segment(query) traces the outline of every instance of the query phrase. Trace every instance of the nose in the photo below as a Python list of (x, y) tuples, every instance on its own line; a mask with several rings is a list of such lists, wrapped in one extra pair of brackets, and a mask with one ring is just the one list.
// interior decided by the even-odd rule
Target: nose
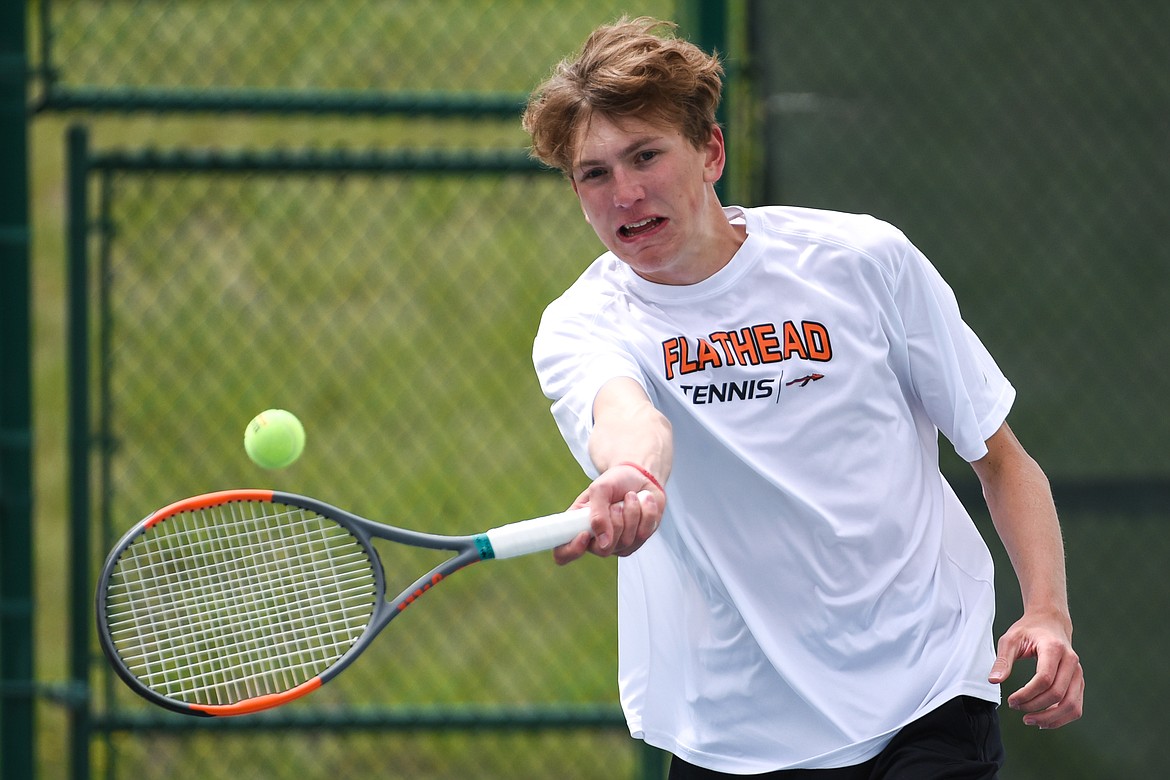
[(613, 193), (613, 202), (615, 207), (623, 209), (630, 208), (644, 197), (644, 190), (636, 176), (624, 170), (618, 170), (613, 173), (614, 186)]

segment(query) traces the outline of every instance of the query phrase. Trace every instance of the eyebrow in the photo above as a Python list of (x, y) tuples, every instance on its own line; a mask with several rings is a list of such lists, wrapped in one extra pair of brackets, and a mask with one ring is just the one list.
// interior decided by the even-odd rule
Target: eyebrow
[[(616, 156), (619, 159), (627, 156), (632, 153), (638, 148), (657, 140), (662, 136), (654, 135), (645, 135), (637, 138), (620, 150)], [(582, 159), (574, 164), (574, 168), (584, 168), (599, 165), (604, 165), (606, 161), (598, 160), (586, 160)]]

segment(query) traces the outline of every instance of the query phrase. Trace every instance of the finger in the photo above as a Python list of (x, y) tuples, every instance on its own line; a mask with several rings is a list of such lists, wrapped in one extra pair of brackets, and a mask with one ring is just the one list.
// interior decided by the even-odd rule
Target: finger
[(559, 565), (564, 565), (580, 558), (587, 552), (592, 537), (589, 532), (583, 532), (566, 544), (554, 548), (553, 553), (554, 561)]
[(1008, 704), (1014, 709), (1032, 713), (1044, 711), (1064, 700), (1074, 680), (1080, 673), (1079, 660), (1071, 648), (1044, 652), (1038, 655), (1036, 672), (1030, 681), (1009, 697)]
[(622, 527), (621, 534), (616, 549), (625, 550), (637, 545), (642, 519), (642, 509), (636, 494), (632, 490), (624, 498), (623, 502), (615, 507), (615, 512), (619, 516)]
[(615, 514), (614, 507), (607, 500), (601, 504), (602, 508), (600, 512), (595, 508), (597, 504), (591, 503), (591, 519), (592, 539), (588, 548), (597, 555), (604, 556), (611, 554), (615, 544), (615, 540), (619, 538), (622, 530), (620, 511)]
[(1083, 670), (1078, 662), (1076, 666), (1076, 672), (1063, 698), (1056, 704), (1041, 712), (1025, 716), (1023, 720), (1026, 725), (1035, 726), (1041, 729), (1051, 729), (1058, 728), (1078, 719), (1082, 716), (1085, 685)]
[(643, 543), (657, 531), (661, 522), (661, 510), (657, 499), (652, 493), (644, 496), (636, 496), (641, 515), (641, 521), (638, 528), (638, 540), (639, 544)]
[(636, 551), (655, 533), (660, 523), (660, 514), (657, 508), (657, 502), (651, 493), (644, 491), (639, 493), (629, 492), (625, 498), (622, 514), (624, 524), (621, 542), (617, 550), (619, 555), (629, 555)]

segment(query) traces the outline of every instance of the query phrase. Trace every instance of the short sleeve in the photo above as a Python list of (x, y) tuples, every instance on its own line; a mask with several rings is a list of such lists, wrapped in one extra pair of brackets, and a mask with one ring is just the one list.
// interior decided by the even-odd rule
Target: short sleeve
[(583, 470), (592, 477), (598, 476), (588, 452), (589, 439), (593, 428), (593, 404), (598, 392), (607, 382), (619, 377), (632, 378), (650, 393), (645, 376), (611, 318), (603, 317), (603, 311), (588, 313), (572, 310), (571, 301), (562, 297), (545, 309), (533, 348), (533, 362), (543, 393), (552, 400), (551, 411), (563, 438)]
[(907, 241), (895, 284), (895, 302), (904, 326), (911, 384), (932, 422), (951, 442), (959, 456), (970, 462), (983, 457), (987, 452), (985, 441), (1004, 423), (1015, 397), (1015, 391), (977, 335), (962, 319), (954, 293), (928, 259)]

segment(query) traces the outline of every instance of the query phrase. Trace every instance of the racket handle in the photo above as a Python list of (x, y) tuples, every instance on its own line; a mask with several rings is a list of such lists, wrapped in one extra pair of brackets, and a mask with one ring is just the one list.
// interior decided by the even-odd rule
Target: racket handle
[[(551, 549), (572, 540), (582, 532), (591, 530), (589, 508), (582, 508), (517, 522), (488, 530), (482, 536), (486, 537), (492, 551), (491, 557), (498, 559), (510, 558)], [(648, 490), (638, 493), (640, 499), (649, 495)]]

